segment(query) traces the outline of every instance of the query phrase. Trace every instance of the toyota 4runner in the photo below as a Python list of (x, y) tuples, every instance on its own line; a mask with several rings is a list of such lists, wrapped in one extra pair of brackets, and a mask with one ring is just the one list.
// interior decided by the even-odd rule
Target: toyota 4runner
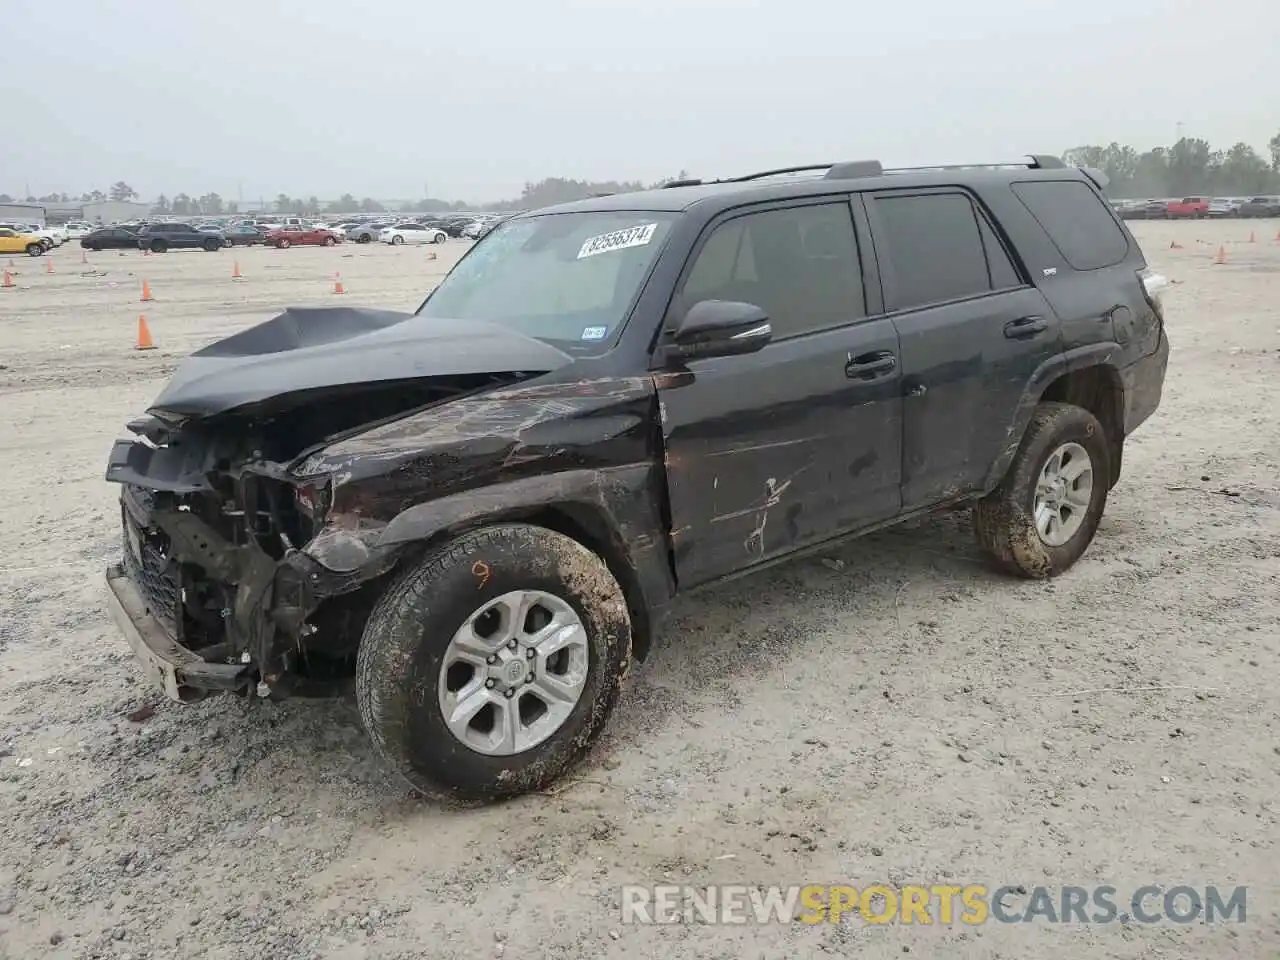
[(941, 507), (970, 504), (977, 539), (996, 565), (1018, 576), (1045, 577), (1065, 572), (1087, 549), (1121, 469), (1125, 438), (1158, 407), (1168, 358), (1158, 276), (1100, 193), (1103, 175), (1037, 156), (1027, 164), (887, 170), (874, 160), (801, 168), (580, 201), (506, 220), (470, 250), (413, 314), (347, 307), (294, 309), (194, 353), (111, 453), (106, 478), (121, 485), (123, 559), (107, 571), (111, 611), (150, 677), (177, 701), (226, 690), (269, 698), (327, 693), (352, 675), (363, 720), (378, 752), (418, 790), (466, 802), (508, 796), (547, 785), (585, 752), (610, 716), (630, 660), (645, 657), (661, 613), (676, 594)]

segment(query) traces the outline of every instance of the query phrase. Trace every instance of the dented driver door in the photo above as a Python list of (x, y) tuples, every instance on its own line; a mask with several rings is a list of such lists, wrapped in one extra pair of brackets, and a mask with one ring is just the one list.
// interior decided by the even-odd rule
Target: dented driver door
[(891, 320), (867, 318), (860, 284), (857, 250), (847, 202), (784, 207), (721, 222), (703, 243), (673, 303), (673, 311), (701, 298), (753, 302), (767, 311), (776, 338), (756, 354), (689, 361), (685, 370), (657, 373), (676, 573), (682, 589), (698, 585), (837, 535), (894, 516), (899, 511), (902, 431), (898, 335)]

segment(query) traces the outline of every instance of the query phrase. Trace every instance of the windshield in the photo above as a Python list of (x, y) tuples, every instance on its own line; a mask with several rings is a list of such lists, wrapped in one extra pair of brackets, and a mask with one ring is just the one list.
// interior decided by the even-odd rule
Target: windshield
[(618, 211), (545, 215), (508, 221), (496, 226), (462, 259), (420, 308), (419, 315), (494, 322), (575, 353), (598, 353), (612, 345), (671, 227), (673, 214)]

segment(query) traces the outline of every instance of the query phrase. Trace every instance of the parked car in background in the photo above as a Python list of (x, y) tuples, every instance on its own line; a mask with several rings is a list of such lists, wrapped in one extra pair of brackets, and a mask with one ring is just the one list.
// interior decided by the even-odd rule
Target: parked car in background
[(318, 222), (311, 225), (314, 229), (322, 229), (330, 231), (341, 240), (346, 240), (346, 229), (340, 224), (330, 224), (323, 222)]
[(80, 239), (97, 228), (85, 221), (72, 221), (65, 224), (68, 240), (76, 240)]
[(82, 248), (96, 251), (106, 249), (138, 249), (138, 239), (137, 230), (125, 227), (103, 227), (92, 231), (81, 237), (79, 242)]
[(368, 243), (378, 239), (383, 229), (392, 225), (389, 221), (375, 221), (356, 225), (353, 229), (349, 229), (347, 235), (348, 239), (358, 243)]
[(316, 245), (333, 246), (342, 240), (333, 230), (300, 223), (269, 231), (265, 237), (266, 245), (282, 249), (297, 245)]
[(249, 246), (265, 243), (266, 233), (255, 226), (245, 224), (228, 227), (223, 233), (229, 246)]
[(1280, 196), (1260, 196), (1251, 198), (1241, 205), (1239, 209), (1239, 216), (1248, 218), (1280, 217)]
[(0, 227), (0, 253), (24, 253), (30, 256), (39, 256), (46, 252), (46, 246), (41, 238), (33, 234), (23, 233), (8, 227)]
[(442, 228), (428, 226), (421, 223), (412, 222), (399, 224), (383, 229), (379, 234), (379, 241), (393, 245), (434, 243), (438, 244), (446, 242), (449, 234)]
[(1203, 218), (1208, 217), (1210, 199), (1202, 196), (1193, 196), (1169, 202), (1167, 209), (1167, 216), (1172, 219)]
[(39, 238), (46, 251), (54, 248), (62, 243), (54, 232), (48, 229), (34, 224), (12, 222), (0, 223), (0, 228), (8, 229), (20, 234), (34, 236)]
[(1135, 201), (1130, 205), (1119, 211), (1121, 218), (1126, 220), (1145, 219), (1162, 219), (1167, 217), (1167, 201), (1151, 199)]
[(154, 253), (162, 253), (172, 249), (202, 249), (213, 253), (227, 244), (222, 234), (214, 234), (198, 230), (189, 223), (149, 223), (140, 228), (137, 235), (137, 245), (139, 249), (148, 250)]

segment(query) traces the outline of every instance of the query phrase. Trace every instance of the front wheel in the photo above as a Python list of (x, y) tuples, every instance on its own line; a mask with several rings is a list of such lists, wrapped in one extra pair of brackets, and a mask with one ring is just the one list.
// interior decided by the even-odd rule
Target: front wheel
[(204, 249), (208, 252), (215, 252), (222, 248), (222, 244), (220, 241), (212, 240), (208, 240), (204, 242)]
[(1110, 453), (1104, 430), (1092, 413), (1076, 405), (1047, 401), (1037, 407), (1006, 476), (997, 488), (973, 507), (974, 530), (980, 545), (999, 567), (1018, 576), (1038, 579), (1054, 576), (1068, 569), (1089, 547), (1105, 508), (1110, 481)]
[(333, 247), (336, 243), (336, 239), (332, 236), (328, 236), (324, 238), (323, 244), (328, 247)]
[(491, 801), (544, 788), (580, 759), (603, 728), (616, 703), (631, 653), (631, 624), (621, 588), (601, 559), (577, 541), (548, 529), (524, 524), (503, 524), (468, 532), (435, 550), (392, 585), (376, 604), (364, 632), (357, 660), (356, 692), (363, 722), (378, 752), (417, 790), (437, 798), (469, 803)]
[(40, 242), (31, 242), (26, 247), (26, 251), (29, 257), (37, 257), (43, 255), (45, 252), (45, 248)]
[(167, 244), (159, 239), (151, 243), (150, 248), (153, 253), (158, 254), (166, 252), (167, 248)]
[(277, 249), (285, 249), (291, 246), (291, 241), (287, 239), (279, 239), (276, 243)]
[(447, 242), (447, 234), (442, 232), (436, 234), (433, 238), (433, 243), (437, 244), (441, 244)]

